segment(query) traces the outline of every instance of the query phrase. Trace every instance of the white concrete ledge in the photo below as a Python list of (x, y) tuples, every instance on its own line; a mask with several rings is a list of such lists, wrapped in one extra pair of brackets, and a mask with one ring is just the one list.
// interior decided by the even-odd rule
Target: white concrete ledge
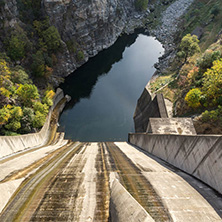
[(116, 222), (154, 222), (153, 218), (149, 215), (145, 209), (134, 199), (131, 195), (120, 183), (116, 178), (112, 183), (111, 191), (110, 204), (110, 214), (111, 220), (109, 221)]

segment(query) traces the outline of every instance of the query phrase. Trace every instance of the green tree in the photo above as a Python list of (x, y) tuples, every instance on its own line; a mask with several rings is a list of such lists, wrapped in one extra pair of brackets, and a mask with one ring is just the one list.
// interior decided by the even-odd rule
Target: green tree
[(198, 108), (201, 104), (200, 102), (202, 93), (199, 88), (196, 88), (192, 89), (187, 93), (185, 97), (185, 101), (187, 102), (188, 106), (192, 107), (193, 108)]
[(60, 47), (61, 43), (61, 38), (59, 33), (56, 27), (55, 26), (51, 26), (42, 33), (44, 41), (45, 41), (47, 46), (49, 50), (55, 51), (56, 50)]
[(135, 8), (140, 11), (143, 11), (147, 9), (148, 4), (148, 0), (135, 0)]
[(43, 77), (45, 72), (45, 62), (43, 53), (40, 49), (38, 52), (37, 50), (37, 53), (32, 56), (33, 64), (32, 62), (31, 68), (34, 75), (39, 77)]
[(45, 115), (45, 117), (48, 113), (49, 108), (47, 104), (42, 104), (42, 103), (38, 101), (39, 102), (36, 102), (34, 103), (33, 108), (35, 112), (36, 114), (36, 112), (40, 112), (40, 113)]
[(188, 34), (182, 38), (179, 48), (179, 52), (177, 54), (178, 57), (184, 59), (184, 63), (186, 63), (188, 58), (194, 55), (195, 53), (200, 52), (200, 48), (198, 44), (199, 42), (199, 41), (196, 35), (191, 36), (191, 34)]
[(28, 84), (32, 82), (29, 78), (29, 75), (22, 69), (23, 68), (19, 66), (17, 67), (13, 70), (11, 74), (11, 78), (12, 82), (19, 84)]
[(17, 60), (18, 60), (22, 59), (25, 55), (25, 45), (26, 45), (24, 41), (22, 40), (17, 36), (12, 36), (9, 42), (8, 53), (11, 58), (16, 61)]
[(16, 93), (19, 97), (19, 98), (24, 105), (28, 107), (31, 107), (32, 105), (35, 100), (39, 99), (40, 96), (39, 95), (38, 90), (36, 86), (32, 84), (26, 84), (22, 85), (22, 83), (17, 90)]
[(46, 116), (38, 111), (37, 111), (34, 118), (33, 123), (33, 127), (35, 128), (39, 128), (43, 126), (45, 122), (46, 118)]

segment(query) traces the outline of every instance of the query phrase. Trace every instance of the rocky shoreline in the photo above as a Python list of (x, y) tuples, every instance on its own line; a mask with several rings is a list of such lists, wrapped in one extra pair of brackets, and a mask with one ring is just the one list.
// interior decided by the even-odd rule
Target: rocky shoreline
[(161, 25), (158, 26), (154, 29), (148, 30), (151, 35), (157, 38), (158, 42), (159, 40), (163, 46), (165, 50), (165, 52), (163, 56), (159, 58), (159, 62), (154, 65), (157, 70), (154, 75), (154, 76), (162, 73), (169, 65), (170, 61), (174, 58), (176, 45), (175, 44), (175, 35), (179, 30), (178, 24), (179, 24), (181, 16), (185, 13), (188, 8), (193, 2), (195, 0), (177, 0), (169, 6), (166, 10), (162, 12), (161, 19)]

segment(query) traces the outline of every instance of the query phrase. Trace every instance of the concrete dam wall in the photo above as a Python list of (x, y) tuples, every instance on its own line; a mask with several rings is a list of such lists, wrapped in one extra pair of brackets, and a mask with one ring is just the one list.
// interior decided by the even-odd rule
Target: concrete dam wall
[(222, 194), (222, 136), (217, 135), (213, 136), (207, 135), (168, 135), (139, 133), (137, 134), (129, 134), (129, 142), (158, 157), (164, 160), (178, 168), (194, 176), (207, 184)]
[(168, 115), (164, 100), (164, 98), (162, 94), (157, 94), (153, 100), (148, 90), (148, 86), (146, 86), (143, 92), (137, 102), (137, 104), (133, 119), (134, 119), (135, 132), (147, 132), (148, 128), (149, 120), (151, 117), (160, 118), (168, 118)]
[[(48, 116), (44, 125), (41, 130), (37, 133), (32, 133), (23, 135), (15, 136), (0, 136), (0, 158), (25, 149), (30, 148), (34, 148), (34, 147), (43, 145), (47, 142), (49, 135), (50, 131), (49, 129), (50, 125), (50, 121), (52, 113), (57, 104), (61, 101), (62, 98), (64, 98), (64, 94), (62, 90), (61, 89), (57, 89), (55, 96), (54, 95), (53, 105), (50, 110)], [(62, 106), (61, 109), (63, 108)]]

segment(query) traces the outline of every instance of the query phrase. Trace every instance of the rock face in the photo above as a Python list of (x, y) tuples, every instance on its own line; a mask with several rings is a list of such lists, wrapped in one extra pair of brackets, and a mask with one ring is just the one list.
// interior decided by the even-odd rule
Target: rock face
[(58, 59), (59, 61), (57, 67), (53, 70), (57, 70), (54, 75), (63, 77), (66, 76), (72, 72), (79, 66), (88, 60), (88, 58), (94, 56), (100, 51), (107, 48), (113, 44), (123, 31), (130, 32), (142, 25), (141, 18), (145, 13), (138, 14), (135, 9), (134, 4), (134, 0), (72, 0), (44, 0), (43, 3), (44, 10), (49, 17), (50, 23), (58, 29), (62, 39), (64, 42), (65, 54), (64, 52), (58, 55)]

